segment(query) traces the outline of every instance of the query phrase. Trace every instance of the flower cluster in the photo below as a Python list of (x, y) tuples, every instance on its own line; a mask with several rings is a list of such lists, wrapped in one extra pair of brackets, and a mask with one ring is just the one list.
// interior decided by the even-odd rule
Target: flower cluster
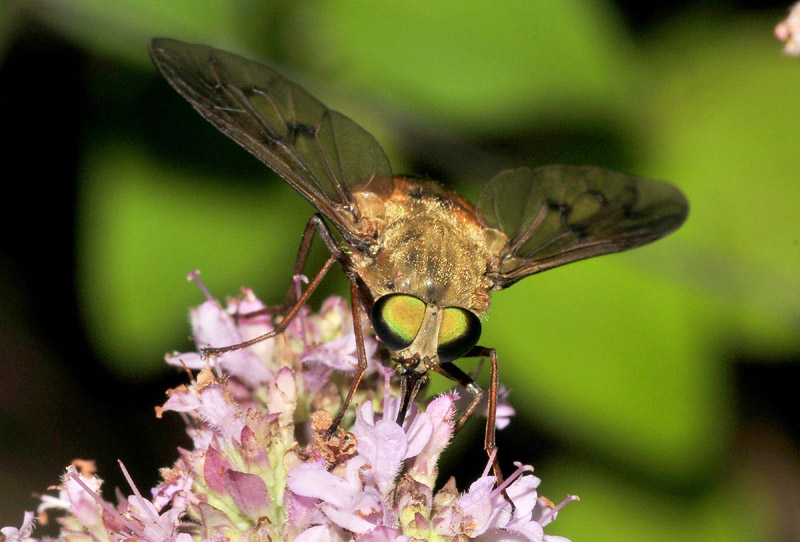
[(800, 55), (800, 1), (791, 7), (788, 17), (776, 26), (774, 31), (777, 38), (785, 43), (784, 48), (784, 53), (788, 55), (795, 56)]
[[(424, 406), (412, 404), (402, 426), (395, 422), (399, 406), (384, 351), (369, 333), (363, 333), (370, 364), (350, 413), (334, 433), (327, 431), (358, 364), (351, 312), (341, 298), (329, 298), (317, 314), (304, 308), (281, 335), (247, 349), (229, 352), (207, 361), (195, 352), (167, 356), (167, 362), (187, 369), (190, 383), (171, 390), (156, 415), (171, 411), (182, 413), (194, 448), (181, 451), (173, 467), (161, 471), (163, 481), (145, 498), (121, 466), (133, 493), (126, 498), (118, 489), (114, 503), (105, 500), (92, 462), (78, 460), (68, 467), (56, 496), (44, 495), (38, 514), (43, 518), (51, 511), (59, 511), (60, 539), (65, 542), (252, 542), (260, 541), (339, 542), (467, 541), (558, 541), (564, 538), (543, 534), (542, 528), (555, 519), (560, 508), (575, 497), (569, 497), (557, 506), (537, 493), (540, 480), (531, 474), (532, 467), (521, 465), (500, 484), (490, 470), (494, 457), (490, 457), (483, 474), (461, 494), (452, 478), (436, 492), (437, 460), (452, 438), (458, 395), (455, 391), (435, 398)], [(206, 292), (208, 300), (190, 313), (197, 346), (236, 344), (273, 330), (274, 319), (249, 289), (223, 308)], [(25, 542), (31, 539), (35, 515), (28, 511), (21, 527), (3, 527), (0, 542)], [(505, 404), (497, 425), (506, 425), (513, 410)], [(259, 316), (241, 317), (259, 310)]]

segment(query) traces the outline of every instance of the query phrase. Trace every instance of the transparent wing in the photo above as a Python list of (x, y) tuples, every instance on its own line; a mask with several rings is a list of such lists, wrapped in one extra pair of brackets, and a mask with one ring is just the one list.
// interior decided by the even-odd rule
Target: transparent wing
[(387, 198), (392, 190), (392, 177), (388, 160), (375, 138), (349, 118), (329, 109), (302, 88), (265, 66), (230, 53), (199, 44), (189, 44), (166, 38), (152, 39), (150, 50), (153, 61), (171, 85), (214, 125), (274, 170), (332, 221), (347, 240), (355, 244), (370, 243), (353, 191), (365, 191)]
[(595, 167), (573, 166), (548, 166), (535, 169), (525, 168), (504, 171), (496, 175), (484, 188), (477, 203), (477, 212), (482, 225), (502, 231), (509, 239), (499, 254), (499, 268), (493, 277), (497, 289), (507, 287), (523, 277), (585, 258), (621, 251), (651, 242), (678, 228), (688, 216), (688, 202), (679, 188), (666, 183), (623, 174)]

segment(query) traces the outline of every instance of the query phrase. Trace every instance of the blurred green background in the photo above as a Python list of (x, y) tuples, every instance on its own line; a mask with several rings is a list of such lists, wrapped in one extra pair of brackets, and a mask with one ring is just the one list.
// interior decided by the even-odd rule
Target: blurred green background
[[(727, 541), (800, 540), (800, 423), (797, 416), (800, 342), (800, 59), (784, 57), (771, 33), (787, 6), (740, 1), (652, 3), (574, 0), (528, 2), (418, 1), (397, 2), (127, 1), (6, 1), (0, 5), (0, 92), (5, 136), (0, 291), (0, 525), (19, 525), (23, 514), (73, 457), (95, 458), (109, 485), (125, 486), (114, 461), (122, 458), (142, 489), (156, 483), (158, 468), (173, 463), (176, 445), (188, 445), (178, 417), (155, 420), (152, 409), (184, 377), (163, 365), (163, 352), (190, 348), (186, 309), (203, 301), (184, 275), (196, 267), (213, 294), (221, 299), (248, 284), (268, 303), (282, 301), (301, 232), (313, 208), (271, 172), (201, 119), (157, 74), (146, 53), (149, 38), (160, 35), (209, 44), (265, 61), (377, 135), (397, 172), (410, 172), (440, 180), (474, 200), (481, 184), (502, 168), (553, 163), (591, 164), (673, 182), (684, 190), (691, 203), (690, 219), (677, 233), (651, 246), (550, 271), (496, 294), (481, 343), (498, 348), (503, 381), (519, 414), (499, 438), (502, 462), (531, 462), (544, 482), (540, 490), (556, 502), (569, 493), (581, 495), (547, 531), (576, 540), (723, 540)], [(484, 468), (480, 423), (473, 423), (448, 451), (444, 472), (458, 475), (462, 488)], [(323, 294), (346, 293), (341, 278), (327, 282)]]

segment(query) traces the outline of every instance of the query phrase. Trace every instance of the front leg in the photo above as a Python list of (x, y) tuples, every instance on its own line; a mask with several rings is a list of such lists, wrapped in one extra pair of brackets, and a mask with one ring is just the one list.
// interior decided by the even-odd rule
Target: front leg
[[(301, 296), (295, 300), (292, 296), (294, 292), (294, 287), (290, 287), (286, 305), (289, 309), (282, 321), (270, 332), (241, 343), (220, 347), (209, 347), (201, 349), (201, 353), (204, 358), (210, 357), (245, 348), (274, 337), (284, 332), (305, 303), (318, 286), (333, 264), (337, 262), (347, 271), (350, 267), (350, 259), (337, 243), (330, 229), (323, 219), (321, 215), (317, 213), (311, 217), (304, 232), (294, 269), (295, 275), (302, 273), (315, 232), (319, 235), (330, 252), (330, 256), (321, 269), (311, 281)], [(236, 315), (237, 319), (246, 318), (275, 313), (275, 307), (267, 307), (260, 310)]]
[(453, 363), (445, 363), (433, 368), (434, 371), (456, 382), (465, 388), (473, 397), (471, 402), (461, 415), (454, 425), (454, 433), (458, 433), (475, 411), (486, 391), (474, 381), (474, 378), (467, 374)]
[[(316, 233), (320, 237), (333, 258), (338, 259), (345, 269), (349, 260), (337, 243), (330, 229), (320, 214), (316, 212), (307, 223), (301, 241), (293, 270), (293, 277), (303, 274), (313, 240)], [(241, 314), (237, 312), (234, 317), (237, 322), (242, 319), (246, 319), (264, 315), (275, 316), (289, 311), (296, 303), (298, 299), (297, 290), (294, 283), (289, 288), (283, 306), (275, 307), (267, 307), (254, 311)]]
[[(338, 258), (346, 270), (345, 260), (349, 262), (344, 255), (332, 232), (319, 213), (315, 213), (309, 220), (304, 231), (293, 271), (293, 277), (303, 274), (305, 266), (315, 234), (319, 236), (333, 257)], [(297, 298), (296, 288), (293, 285), (289, 287), (284, 305), (287, 308), (292, 306)]]
[[(498, 362), (496, 350), (492, 348), (474, 346), (464, 357), (489, 357), (491, 364), (490, 382), (488, 392), (487, 418), (484, 441), (484, 449), (491, 458), (496, 448), (496, 421), (497, 395), (499, 383), (498, 376)], [(473, 396), (473, 400), (456, 423), (453, 431), (459, 431), (475, 411), (485, 392), (472, 378), (452, 363), (441, 365), (433, 370), (464, 386)], [(499, 486), (503, 479), (496, 453), (494, 454), (493, 465), (493, 470)]]
[[(205, 347), (200, 350), (202, 358), (205, 359), (252, 346), (258, 343), (272, 338), (284, 332), (287, 328), (330, 269), (337, 260), (332, 255), (312, 280), (302, 295), (280, 323), (271, 331), (247, 341), (222, 347)], [(254, 311), (260, 313), (262, 311)]]
[(368, 364), (364, 342), (363, 329), (361, 318), (361, 309), (360, 296), (363, 295), (360, 290), (360, 286), (355, 276), (349, 276), (350, 282), (351, 307), (353, 322), (353, 330), (356, 341), (356, 346), (358, 362), (358, 366), (357, 371), (347, 395), (327, 431), (330, 436), (335, 433), (345, 414), (362, 379)]

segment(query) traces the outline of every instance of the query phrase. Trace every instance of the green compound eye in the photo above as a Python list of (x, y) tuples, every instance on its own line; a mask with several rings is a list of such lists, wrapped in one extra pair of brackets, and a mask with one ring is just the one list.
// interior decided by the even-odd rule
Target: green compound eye
[(478, 342), (481, 332), (481, 326), (480, 319), (473, 313), (465, 309), (457, 307), (447, 307), (444, 311), (439, 337), (439, 346), (437, 352), (442, 363), (451, 362), (465, 354)]
[(402, 294), (390, 294), (382, 297), (375, 303), (372, 313), (372, 323), (377, 335), (390, 350), (398, 351), (407, 347), (414, 341), (421, 326), (427, 305), (421, 300), (413, 296)]

